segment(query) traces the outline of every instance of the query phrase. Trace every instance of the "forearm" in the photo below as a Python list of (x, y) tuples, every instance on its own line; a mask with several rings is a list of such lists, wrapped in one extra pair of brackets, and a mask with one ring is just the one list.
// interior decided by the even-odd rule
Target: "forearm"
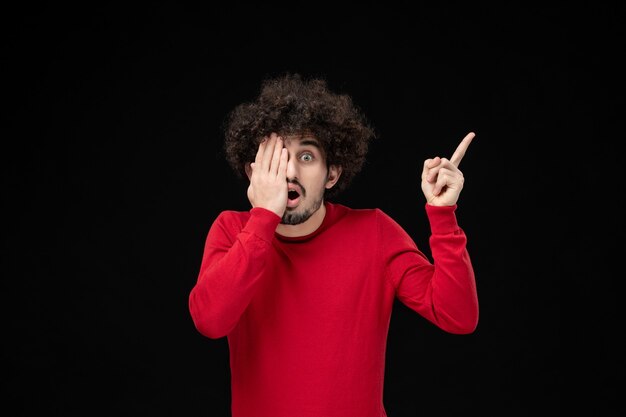
[(267, 260), (272, 249), (271, 238), (279, 220), (277, 216), (261, 209), (255, 210), (245, 228), (237, 234), (233, 244), (229, 248), (217, 243), (209, 236), (197, 282), (189, 295), (189, 309), (195, 325), (199, 332), (210, 338), (218, 338), (227, 335), (235, 326), (250, 302), (263, 276)]
[(457, 224), (454, 214), (454, 208), (432, 208), (428, 207), (431, 228), (430, 247), (435, 266), (431, 283), (431, 298), (433, 313), (439, 326), (453, 333), (470, 333), (475, 330), (478, 320), (478, 302), (474, 272), (467, 248), (467, 237)]

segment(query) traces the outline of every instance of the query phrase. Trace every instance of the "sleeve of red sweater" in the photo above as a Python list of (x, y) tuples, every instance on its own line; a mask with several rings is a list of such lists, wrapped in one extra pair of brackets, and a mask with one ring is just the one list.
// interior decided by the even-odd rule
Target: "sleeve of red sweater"
[(474, 331), (478, 322), (478, 301), (474, 273), (468, 252), (466, 248), (467, 239), (465, 234), (458, 224), (455, 214), (456, 206), (439, 207), (426, 204), (426, 212), (430, 223), (431, 231), (429, 241), (433, 262), (429, 261), (402, 227), (383, 212), (379, 211), (379, 232), (381, 240), (379, 247), (383, 254), (386, 278), (391, 282), (400, 301), (445, 331), (456, 334), (467, 334)]
[(242, 225), (239, 217), (228, 211), (220, 213), (212, 225), (207, 236), (198, 279), (189, 296), (189, 307), (191, 316), (196, 327), (200, 333), (210, 338), (219, 338), (227, 335), (235, 326), (251, 300), (262, 274), (276, 228), (280, 221), (280, 217), (271, 211), (261, 208), (251, 208), (250, 217), (246, 224)]

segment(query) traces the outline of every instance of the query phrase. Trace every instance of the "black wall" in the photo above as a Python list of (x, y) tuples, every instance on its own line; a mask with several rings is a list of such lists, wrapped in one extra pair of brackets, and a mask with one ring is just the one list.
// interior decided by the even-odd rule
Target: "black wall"
[[(230, 404), (227, 341), (205, 339), (193, 328), (186, 301), (198, 273), (206, 233), (220, 210), (249, 208), (244, 185), (227, 166), (221, 148), (221, 124), (228, 111), (241, 102), (253, 99), (263, 78), (288, 71), (325, 78), (334, 90), (350, 94), (378, 131), (363, 172), (336, 201), (354, 207), (379, 207), (396, 219), (428, 254), (428, 226), (418, 179), (424, 158), (450, 155), (467, 131), (477, 134), (461, 165), (466, 181), (457, 212), (475, 266), (481, 312), (476, 333), (464, 336), (445, 335), (400, 303), (395, 306), (388, 339), (385, 404), (389, 417), (470, 415), (503, 416), (554, 415), (561, 411), (564, 350), (559, 341), (565, 331), (561, 307), (562, 289), (586, 282), (588, 270), (581, 266), (573, 276), (565, 272), (569, 256), (588, 252), (584, 243), (565, 249), (579, 235), (571, 226), (573, 195), (595, 185), (593, 174), (569, 155), (576, 150), (572, 132), (587, 138), (587, 144), (613, 162), (611, 150), (597, 140), (621, 129), (623, 96), (613, 94), (616, 57), (595, 52), (597, 44), (586, 35), (590, 18), (600, 39), (623, 35), (619, 7), (543, 8), (524, 4), (439, 6), (364, 4), (340, 8), (338, 3), (296, 2), (266, 6), (231, 3), (213, 6), (59, 6), (14, 8), (3, 16), (5, 102), (2, 161), (5, 224), (3, 228), (4, 393), (16, 415), (82, 415), (229, 416)], [(599, 314), (610, 318), (617, 307), (611, 291)], [(594, 325), (578, 304), (579, 326)], [(623, 196), (617, 195), (610, 210), (623, 210)], [(598, 337), (610, 356), (613, 343)], [(608, 383), (604, 389), (607, 399), (616, 391)], [(601, 77), (588, 77), (599, 65)]]

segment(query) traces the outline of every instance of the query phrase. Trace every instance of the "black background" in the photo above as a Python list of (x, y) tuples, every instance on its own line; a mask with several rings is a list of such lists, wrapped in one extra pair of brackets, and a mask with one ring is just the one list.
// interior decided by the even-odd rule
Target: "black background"
[[(384, 405), (390, 417), (471, 415), (498, 416), (556, 415), (563, 401), (580, 408), (598, 409), (566, 389), (572, 373), (597, 372), (590, 385), (600, 388), (604, 409), (616, 412), (614, 378), (623, 381), (623, 370), (614, 360), (617, 301), (611, 278), (604, 279), (601, 291), (589, 282), (594, 269), (581, 261), (606, 255), (601, 234), (578, 219), (600, 205), (609, 213), (624, 211), (623, 192), (595, 200), (600, 184), (619, 180), (598, 180), (604, 169), (622, 162), (604, 138), (623, 138), (623, 96), (618, 89), (623, 13), (619, 6), (544, 7), (515, 3), (487, 5), (427, 6), (410, 3), (366, 3), (344, 6), (336, 2), (292, 2), (263, 4), (230, 3), (210, 6), (152, 5), (143, 7), (111, 4), (14, 8), (2, 15), (4, 88), (2, 178), (5, 215), (3, 230), (3, 394), (14, 415), (65, 415), (229, 416), (230, 380), (227, 339), (207, 340), (195, 330), (187, 309), (187, 297), (197, 277), (206, 233), (215, 217), (224, 209), (249, 209), (245, 184), (227, 167), (221, 147), (221, 123), (235, 104), (255, 98), (262, 78), (288, 72), (324, 77), (334, 91), (350, 94), (378, 132), (362, 174), (334, 201), (354, 207), (379, 207), (396, 219), (428, 255), (428, 226), (418, 179), (424, 158), (450, 155), (467, 132), (477, 133), (461, 165), (466, 181), (456, 216), (466, 232), (476, 274), (481, 312), (477, 332), (462, 337), (442, 333), (399, 302), (394, 308), (388, 340)], [(591, 341), (599, 355), (592, 361), (569, 349)], [(572, 310), (560, 308), (565, 296), (576, 299)], [(623, 231), (623, 220), (616, 220), (610, 230)], [(565, 332), (574, 345), (560, 346)], [(605, 298), (589, 309), (596, 294)]]

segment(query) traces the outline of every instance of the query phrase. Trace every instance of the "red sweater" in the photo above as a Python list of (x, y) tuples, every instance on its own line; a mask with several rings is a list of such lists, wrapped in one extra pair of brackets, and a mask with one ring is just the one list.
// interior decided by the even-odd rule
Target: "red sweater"
[(434, 263), (430, 262), (401, 227), (380, 209), (353, 209), (325, 201), (327, 211), (321, 226), (310, 235), (299, 237), (284, 237), (275, 232), (281, 218), (274, 213), (260, 207), (245, 212), (224, 211), (216, 219), (209, 231), (197, 283), (190, 292), (189, 307), (193, 322), (200, 333), (213, 339), (227, 336), (230, 352), (232, 417), (376, 417), (387, 416), (383, 404), (383, 390), (386, 343), (394, 297), (444, 331), (457, 334), (474, 332), (478, 319), (478, 304), (474, 274), (466, 247), (466, 236), (457, 223), (454, 206), (437, 207), (426, 204), (426, 212), (431, 226), (430, 246)]

